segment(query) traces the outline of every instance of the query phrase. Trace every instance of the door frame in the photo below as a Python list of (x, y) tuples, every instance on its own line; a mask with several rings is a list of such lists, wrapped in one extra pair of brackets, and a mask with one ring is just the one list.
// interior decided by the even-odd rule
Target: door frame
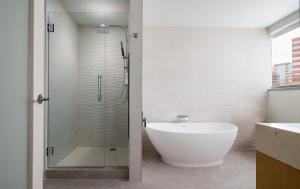
[[(45, 117), (45, 103), (39, 104), (35, 101), (39, 94), (46, 95), (45, 85), (46, 69), (46, 11), (45, 0), (30, 0), (30, 63), (29, 74), (30, 78), (29, 89), (29, 95), (30, 99), (29, 106), (29, 123), (30, 127), (29, 134), (29, 147), (28, 185), (28, 189), (43, 189), (44, 174), (45, 168), (45, 138), (46, 140), (45, 131), (46, 126)], [(129, 41), (129, 49), (131, 57), (129, 79), (130, 84), (129, 89), (129, 142), (129, 181), (136, 182), (140, 182), (142, 178), (142, 40), (142, 36), (143, 24), (142, 20), (143, 12), (143, 0), (130, 0)], [(138, 33), (138, 39), (130, 35), (134, 33)]]
[(45, 40), (46, 29), (45, 18), (45, 0), (30, 0), (30, 63), (29, 74), (30, 78), (29, 89), (29, 98), (30, 96), (29, 109), (30, 114), (29, 123), (30, 127), (29, 136), (29, 156), (28, 179), (28, 189), (42, 189), (43, 187), (45, 162), (44, 161), (44, 150), (45, 128), (44, 111), (45, 107), (44, 103), (40, 104), (37, 103), (36, 99), (39, 94), (45, 95), (45, 90), (44, 86), (45, 80), (45, 64), (46, 66), (45, 57), (45, 49), (46, 45)]

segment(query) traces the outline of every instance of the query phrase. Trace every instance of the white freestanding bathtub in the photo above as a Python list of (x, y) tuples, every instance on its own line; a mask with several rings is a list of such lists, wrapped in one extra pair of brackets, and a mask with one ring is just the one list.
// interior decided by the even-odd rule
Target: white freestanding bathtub
[(175, 166), (184, 167), (199, 167), (212, 166), (221, 164), (224, 157), (228, 152), (232, 146), (237, 135), (238, 127), (230, 123), (214, 122), (204, 122), (202, 123), (147, 123), (146, 131), (152, 143), (162, 157), (162, 160), (167, 163)]

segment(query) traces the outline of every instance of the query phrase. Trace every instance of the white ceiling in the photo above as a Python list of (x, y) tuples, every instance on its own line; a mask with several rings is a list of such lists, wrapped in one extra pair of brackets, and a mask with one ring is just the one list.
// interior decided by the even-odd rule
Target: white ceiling
[(149, 26), (180, 26), (203, 27), (267, 27), (284, 17), (299, 9), (299, 0), (144, 0), (144, 25)]
[(66, 9), (70, 12), (117, 12), (128, 12), (129, 8), (129, 0), (60, 0)]
[(108, 25), (112, 25), (127, 26), (128, 24), (128, 13), (71, 13), (72, 16), (76, 23), (80, 25), (93, 26), (98, 26), (102, 24)]
[(72, 16), (75, 21), (80, 25), (85, 25), (94, 26), (102, 24), (111, 25), (120, 25), (124, 26), (128, 25), (129, 0), (59, 0), (63, 6)]

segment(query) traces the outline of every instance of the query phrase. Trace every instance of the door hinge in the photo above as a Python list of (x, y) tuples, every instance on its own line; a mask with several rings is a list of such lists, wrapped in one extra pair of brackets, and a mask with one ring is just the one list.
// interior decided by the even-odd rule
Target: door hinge
[(138, 38), (139, 37), (139, 33), (131, 33), (130, 36), (134, 38)]
[(48, 24), (47, 27), (47, 31), (50, 32), (54, 32), (54, 24)]
[(51, 155), (52, 157), (54, 154), (54, 147), (47, 147), (46, 150), (46, 155), (49, 156)]

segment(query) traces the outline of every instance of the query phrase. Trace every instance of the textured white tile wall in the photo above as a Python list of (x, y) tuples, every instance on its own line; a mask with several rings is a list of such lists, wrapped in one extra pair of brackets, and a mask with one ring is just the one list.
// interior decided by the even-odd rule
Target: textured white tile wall
[[(79, 69), (79, 94), (78, 107), (79, 111), (78, 118), (78, 140), (80, 146), (101, 146), (105, 145), (110, 146), (128, 146), (128, 102), (124, 100), (125, 96), (121, 97), (124, 67), (120, 47), (120, 41), (125, 42), (125, 32), (119, 28), (111, 28), (109, 33), (97, 33), (94, 27), (81, 26), (79, 30), (79, 60), (80, 64)], [(98, 89), (98, 82), (97, 80), (98, 74), (103, 75), (103, 101), (97, 101)]]
[[(256, 122), (264, 121), (266, 116), (266, 96), (267, 90), (271, 85), (271, 41), (265, 30), (261, 29), (213, 28), (152, 27), (145, 27), (144, 33), (143, 100), (143, 105), (144, 113), (148, 121), (174, 121), (177, 114), (189, 114), (192, 122), (218, 121), (223, 122), (230, 122), (238, 125), (239, 129), (236, 145), (238, 147), (253, 148), (254, 144), (254, 126)], [(145, 138), (144, 145), (146, 149), (149, 143)]]

